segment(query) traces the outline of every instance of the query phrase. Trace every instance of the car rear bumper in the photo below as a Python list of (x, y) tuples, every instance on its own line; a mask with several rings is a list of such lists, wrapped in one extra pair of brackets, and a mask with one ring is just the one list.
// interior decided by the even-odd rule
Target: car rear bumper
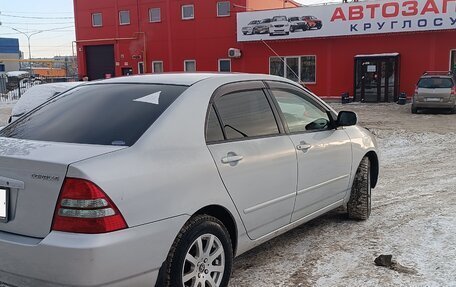
[(18, 286), (154, 286), (160, 268), (167, 255), (173, 240), (189, 216), (179, 216), (157, 222), (106, 234), (97, 235), (77, 234), (52, 231), (47, 237), (42, 240), (0, 232), (0, 281)]
[(419, 102), (417, 101), (413, 103), (413, 107), (416, 108), (420, 108), (439, 109), (451, 109), (455, 108), (455, 102)]

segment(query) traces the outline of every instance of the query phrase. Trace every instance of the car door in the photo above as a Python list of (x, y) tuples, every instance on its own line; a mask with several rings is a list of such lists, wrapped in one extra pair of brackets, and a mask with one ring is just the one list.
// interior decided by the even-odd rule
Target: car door
[(331, 119), (332, 115), (326, 107), (312, 96), (299, 88), (287, 83), (271, 82), (269, 83), (271, 93), (275, 102), (279, 109), (281, 117), (286, 124), (287, 131), (296, 149), (298, 164), (298, 181), (296, 202), (292, 218), (294, 221), (327, 207), (341, 202), (348, 191), (352, 160), (351, 142), (346, 132), (341, 128), (336, 129), (332, 128)]
[(218, 91), (211, 102), (208, 112), (206, 134), (206, 141), (222, 180), (235, 205), (251, 239), (256, 239), (290, 223), (296, 194), (297, 174), (296, 152), (293, 143), (278, 123), (278, 114), (265, 90), (263, 82), (248, 82), (229, 85)]

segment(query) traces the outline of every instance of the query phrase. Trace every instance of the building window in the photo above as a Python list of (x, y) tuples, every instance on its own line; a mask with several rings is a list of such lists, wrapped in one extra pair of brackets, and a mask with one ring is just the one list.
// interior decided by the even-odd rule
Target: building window
[(153, 61), (152, 64), (152, 72), (155, 73), (163, 73), (163, 62), (161, 61)]
[(287, 57), (286, 60), (286, 71), (285, 76), (286, 78), (296, 82), (300, 81), (299, 80), (299, 57)]
[(144, 68), (144, 62), (139, 62), (138, 65), (138, 74), (143, 74), (145, 73)]
[(161, 9), (159, 8), (152, 8), (150, 9), (149, 10), (149, 21), (152, 22), (161, 22)]
[(278, 57), (271, 57), (270, 60), (270, 74), (273, 75), (284, 77), (284, 69), (285, 65), (284, 64), (284, 58)]
[(182, 19), (185, 20), (194, 19), (194, 5), (192, 4), (188, 4), (190, 5), (183, 5), (182, 8)]
[(229, 59), (219, 59), (218, 64), (218, 71), (221, 72), (231, 72), (231, 60)]
[(222, 1), (217, 3), (217, 16), (219, 17), (223, 17), (230, 16), (230, 11), (231, 5), (229, 1)]
[(451, 58), (450, 62), (451, 64), (450, 69), (456, 76), (456, 50), (452, 50), (451, 53)]
[(196, 61), (194, 60), (185, 60), (184, 63), (184, 71), (187, 72), (195, 72), (196, 70)]
[(92, 16), (92, 26), (95, 27), (101, 27), (102, 25), (102, 13), (93, 13)]
[(279, 57), (270, 57), (270, 74), (288, 78), (289, 79), (297, 82), (299, 81), (305, 83), (316, 84), (316, 56), (313, 55), (309, 56), (301, 56)]
[(302, 56), (301, 59), (301, 63), (300, 76), (301, 82), (308, 83), (316, 83), (316, 56)]
[(119, 14), (119, 20), (120, 25), (126, 25), (130, 24), (130, 11), (120, 11)]

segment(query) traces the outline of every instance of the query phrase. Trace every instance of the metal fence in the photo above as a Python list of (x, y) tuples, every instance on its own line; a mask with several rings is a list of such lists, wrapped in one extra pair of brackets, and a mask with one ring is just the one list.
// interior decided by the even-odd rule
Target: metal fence
[(27, 77), (23, 78), (19, 77), (9, 77), (5, 74), (0, 75), (0, 102), (14, 102), (20, 99), (21, 96), (31, 87), (37, 85), (48, 83), (64, 82), (68, 82), (77, 81), (77, 78), (71, 77)]

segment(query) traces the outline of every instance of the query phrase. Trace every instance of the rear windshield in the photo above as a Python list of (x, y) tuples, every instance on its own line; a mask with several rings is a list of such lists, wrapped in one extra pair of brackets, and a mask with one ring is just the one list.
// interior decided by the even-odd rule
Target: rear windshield
[(423, 78), (419, 80), (418, 87), (421, 88), (427, 88), (431, 89), (440, 88), (452, 88), (453, 86), (453, 81), (449, 78), (444, 78), (434, 77), (432, 78)]
[(35, 110), (0, 131), (0, 137), (7, 137), (43, 141), (63, 142), (85, 144), (132, 146), (142, 135), (174, 101), (181, 94), (188, 88), (184, 86), (148, 84), (97, 84), (78, 87), (62, 94), (42, 105)]

